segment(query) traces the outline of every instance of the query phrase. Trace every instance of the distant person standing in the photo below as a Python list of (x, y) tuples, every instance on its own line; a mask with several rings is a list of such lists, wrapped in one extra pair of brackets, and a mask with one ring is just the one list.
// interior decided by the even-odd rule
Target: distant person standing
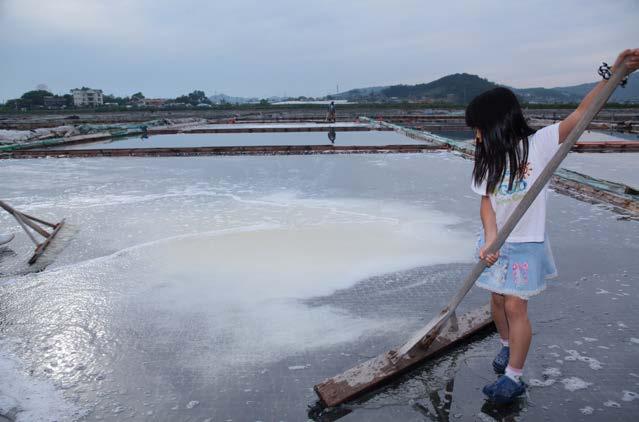
[(334, 127), (330, 127), (328, 133), (328, 137), (332, 144), (336, 143), (335, 142), (336, 136), (336, 132)]
[(327, 121), (333, 123), (336, 121), (336, 108), (334, 102), (335, 101), (331, 101), (328, 108)]

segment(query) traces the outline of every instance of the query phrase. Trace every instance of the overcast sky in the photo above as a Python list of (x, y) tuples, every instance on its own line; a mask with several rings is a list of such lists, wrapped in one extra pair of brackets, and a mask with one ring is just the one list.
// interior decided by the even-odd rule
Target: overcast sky
[(148, 97), (172, 97), (198, 89), (238, 96), (324, 95), (353, 88), (391, 84), (428, 82), (451, 73), (468, 72), (515, 87), (571, 85), (596, 80), (596, 67), (603, 60), (612, 62), (620, 49), (639, 46), (639, 0), (438, 1), (398, 0), (393, 1), (297, 0), (0, 0), (0, 100), (14, 98), (42, 83), (59, 95), (84, 85), (122, 96), (141, 91)]

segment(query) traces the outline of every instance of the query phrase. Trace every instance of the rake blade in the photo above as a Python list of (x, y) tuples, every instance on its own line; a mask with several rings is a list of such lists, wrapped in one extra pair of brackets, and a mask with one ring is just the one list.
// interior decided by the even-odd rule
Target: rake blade
[(42, 243), (38, 244), (32, 257), (29, 259), (28, 264), (31, 265), (35, 264), (38, 259), (44, 254), (54, 238), (62, 228), (65, 223), (64, 219), (57, 224), (56, 224), (53, 230), (46, 238)]

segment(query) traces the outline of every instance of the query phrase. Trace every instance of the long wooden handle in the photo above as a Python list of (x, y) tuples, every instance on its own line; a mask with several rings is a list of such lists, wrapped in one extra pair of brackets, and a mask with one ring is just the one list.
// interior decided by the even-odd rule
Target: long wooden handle
[(9, 213), (13, 215), (13, 214), (15, 210), (10, 206), (3, 201), (0, 200), (0, 208), (2, 208)]
[[(486, 250), (488, 254), (498, 251), (503, 245), (510, 234), (539, 194), (595, 116), (600, 110), (612, 94), (628, 71), (627, 66), (623, 63), (616, 70), (586, 110), (581, 118), (525, 195), (499, 231), (495, 240), (488, 245)], [(446, 307), (442, 310), (440, 314), (419, 331), (397, 351), (397, 356), (400, 357), (408, 353), (418, 346), (426, 345), (436, 337), (436, 335), (483, 272), (486, 267), (485, 261), (479, 260), (474, 266), (466, 278), (461, 288)]]
[(8, 212), (13, 215), (15, 219), (16, 219), (31, 238), (37, 245), (37, 243), (31, 235), (31, 233), (26, 229), (25, 224), (30, 227), (39, 234), (45, 238), (49, 237), (49, 233), (30, 220), (33, 220), (54, 227), (56, 226), (52, 224), (39, 219), (37, 219), (22, 213), (0, 200), (0, 208), (4, 209)]

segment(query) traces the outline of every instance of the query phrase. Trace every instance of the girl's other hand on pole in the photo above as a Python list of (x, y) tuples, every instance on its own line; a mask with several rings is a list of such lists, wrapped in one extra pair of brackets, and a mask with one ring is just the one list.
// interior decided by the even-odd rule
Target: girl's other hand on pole
[(492, 254), (487, 254), (486, 250), (487, 246), (485, 245), (480, 248), (480, 250), (479, 255), (481, 259), (485, 261), (488, 267), (490, 267), (496, 263), (499, 257), (499, 251), (496, 252)]

